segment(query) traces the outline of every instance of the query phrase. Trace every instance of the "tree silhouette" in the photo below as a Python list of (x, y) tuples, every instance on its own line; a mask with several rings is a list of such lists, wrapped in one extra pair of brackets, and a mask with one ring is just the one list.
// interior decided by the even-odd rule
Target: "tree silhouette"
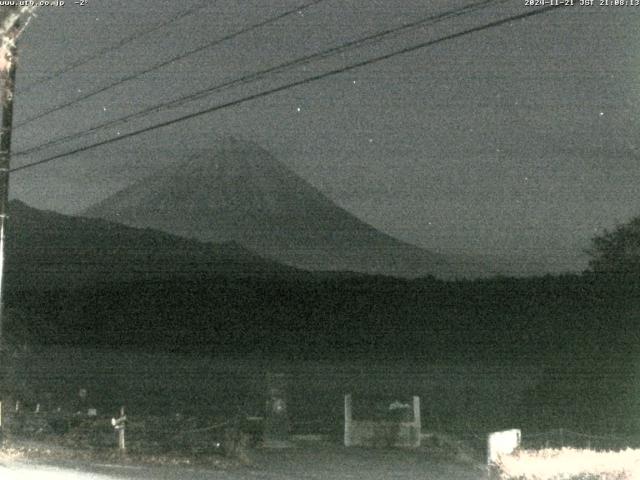
[(612, 231), (605, 230), (603, 234), (593, 238), (591, 247), (588, 251), (592, 258), (589, 262), (589, 269), (594, 272), (599, 273), (626, 275), (640, 275), (640, 215), (626, 223), (619, 225)]

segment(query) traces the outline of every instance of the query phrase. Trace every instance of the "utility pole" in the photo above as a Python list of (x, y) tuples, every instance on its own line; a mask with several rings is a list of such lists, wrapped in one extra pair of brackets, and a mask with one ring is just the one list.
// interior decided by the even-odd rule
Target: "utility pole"
[(3, 332), (5, 320), (4, 312), (5, 248), (6, 225), (9, 193), (9, 178), (11, 151), (11, 140), (13, 116), (13, 106), (16, 72), (16, 46), (17, 38), (28, 23), (31, 16), (37, 6), (0, 7), (0, 107), (2, 111), (2, 117), (0, 125), (0, 363), (0, 373), (4, 373), (4, 366), (5, 342)]
[(16, 41), (20, 26), (18, 19), (9, 30), (5, 32), (1, 39), (2, 44), (0, 48), (0, 82), (1, 86), (0, 99), (2, 110), (2, 116), (0, 130), (0, 353), (5, 351), (3, 331), (4, 325), (4, 287), (5, 239), (5, 235), (9, 193), (9, 175), (11, 152), (11, 143), (13, 112), (13, 102), (15, 86), (16, 66)]
[(13, 117), (13, 103), (15, 87), (16, 69), (16, 40), (24, 27), (21, 28), (21, 18), (25, 18), (25, 27), (36, 6), (13, 7), (0, 7), (0, 107), (2, 111), (2, 117), (0, 125), (0, 377), (2, 381), (0, 397), (0, 440), (4, 434), (4, 426), (2, 410), (8, 370), (7, 365), (8, 359), (3, 332), (5, 319), (4, 313), (5, 255), (5, 238), (9, 191), (9, 184), (11, 149), (11, 140)]

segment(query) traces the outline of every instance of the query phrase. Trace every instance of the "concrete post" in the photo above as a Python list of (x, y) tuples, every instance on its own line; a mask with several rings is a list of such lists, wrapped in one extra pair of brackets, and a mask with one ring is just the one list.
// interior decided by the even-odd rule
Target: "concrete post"
[(414, 444), (415, 447), (419, 447), (421, 443), (421, 421), (420, 400), (420, 396), (413, 396), (413, 409), (414, 429), (416, 437)]
[(344, 398), (344, 446), (348, 447), (352, 445), (352, 398), (351, 394), (346, 394)]

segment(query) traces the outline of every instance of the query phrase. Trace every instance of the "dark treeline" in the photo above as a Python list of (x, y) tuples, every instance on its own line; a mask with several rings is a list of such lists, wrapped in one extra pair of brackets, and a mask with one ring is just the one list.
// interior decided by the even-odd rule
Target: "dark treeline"
[(640, 303), (640, 282), (591, 274), (446, 282), (433, 279), (405, 280), (372, 276), (328, 275), (304, 276), (222, 277), (95, 285), (79, 288), (66, 288), (8, 291), (9, 325), (17, 337), (34, 343), (124, 346), (230, 355), (252, 354), (290, 358), (418, 358), (432, 362), (541, 363), (582, 364), (590, 362), (618, 367), (635, 354), (638, 342), (637, 322)]
[(638, 318), (640, 310), (640, 281), (594, 274), (447, 282), (430, 278), (414, 280), (347, 274), (290, 274), (267, 277), (232, 276), (125, 283), (104, 283), (80, 288), (60, 286), (49, 289), (8, 289), (6, 335), (17, 343), (109, 347), (122, 349), (168, 351), (223, 357), (248, 357), (266, 359), (365, 362), (404, 361), (413, 370), (428, 363), (480, 363), (505, 367), (518, 364), (542, 366), (545, 379), (515, 404), (494, 402), (502, 407), (494, 414), (510, 420), (504, 424), (485, 418), (493, 427), (518, 425), (530, 431), (563, 427), (595, 432), (640, 432), (640, 392), (638, 388), (640, 349)]

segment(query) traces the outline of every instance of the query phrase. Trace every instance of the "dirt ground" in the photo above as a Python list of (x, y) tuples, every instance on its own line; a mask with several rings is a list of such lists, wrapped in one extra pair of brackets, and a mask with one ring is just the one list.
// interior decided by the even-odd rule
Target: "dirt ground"
[(138, 465), (134, 462), (102, 461), (79, 461), (33, 460), (21, 459), (12, 466), (8, 465), (17, 474), (32, 469), (54, 471), (65, 478), (103, 478), (188, 480), (214, 479), (225, 480), (258, 479), (268, 480), (311, 479), (344, 480), (386, 480), (390, 479), (405, 480), (466, 480), (487, 478), (482, 464), (474, 460), (455, 458), (442, 458), (423, 448), (416, 450), (353, 448), (346, 448), (332, 443), (303, 442), (294, 444), (291, 448), (273, 449), (258, 448), (250, 450), (250, 463), (217, 468), (182, 465)]
[(429, 453), (423, 449), (417, 450), (347, 448), (331, 444), (313, 445), (309, 444), (279, 451), (269, 450), (260, 450), (253, 452), (253, 468), (249, 467), (250, 473), (245, 477), (238, 478), (291, 479), (299, 478), (316, 479), (395, 479), (402, 480), (425, 479), (443, 479), (457, 480), (482, 478), (484, 473), (480, 463), (430, 458)]

